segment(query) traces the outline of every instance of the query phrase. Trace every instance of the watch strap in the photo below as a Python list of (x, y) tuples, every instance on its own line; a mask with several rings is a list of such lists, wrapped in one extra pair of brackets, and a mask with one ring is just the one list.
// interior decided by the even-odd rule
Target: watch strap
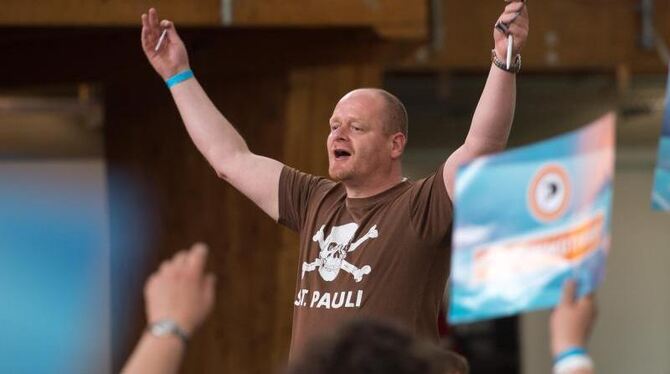
[(507, 68), (506, 62), (499, 59), (494, 49), (492, 49), (491, 54), (491, 59), (494, 65), (500, 69), (510, 73), (516, 74), (520, 72), (521, 68), (521, 56), (522, 55), (518, 54), (513, 58), (511, 66)]
[(162, 319), (148, 325), (147, 330), (151, 335), (158, 337), (162, 337), (166, 336), (171, 335), (178, 337), (185, 345), (189, 338), (188, 333), (182, 328), (174, 321), (169, 319)]

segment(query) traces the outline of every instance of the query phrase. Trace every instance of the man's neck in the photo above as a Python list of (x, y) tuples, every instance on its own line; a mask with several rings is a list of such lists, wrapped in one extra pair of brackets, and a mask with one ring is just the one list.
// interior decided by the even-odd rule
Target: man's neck
[(404, 178), (399, 174), (390, 178), (386, 178), (381, 180), (368, 180), (363, 183), (358, 184), (350, 182), (343, 182), (347, 193), (347, 198), (365, 198), (373, 196), (383, 192), (391, 188), (404, 181)]

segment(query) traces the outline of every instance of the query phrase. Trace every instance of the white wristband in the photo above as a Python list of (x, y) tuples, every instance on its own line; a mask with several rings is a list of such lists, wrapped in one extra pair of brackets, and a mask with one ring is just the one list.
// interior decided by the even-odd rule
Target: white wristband
[(554, 364), (553, 371), (554, 374), (573, 374), (575, 370), (583, 369), (592, 370), (594, 366), (593, 362), (589, 356), (580, 354), (578, 355), (571, 355), (562, 359)]

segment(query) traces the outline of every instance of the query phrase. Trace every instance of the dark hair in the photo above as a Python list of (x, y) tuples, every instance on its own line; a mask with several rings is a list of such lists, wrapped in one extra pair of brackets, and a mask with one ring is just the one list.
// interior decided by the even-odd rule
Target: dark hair
[(451, 374), (468, 374), (468, 363), (460, 356), (430, 344), (418, 341), (406, 332), (392, 325), (372, 320), (355, 320), (346, 324), (332, 336), (324, 338), (309, 346), (302, 356), (287, 369), (286, 374)]

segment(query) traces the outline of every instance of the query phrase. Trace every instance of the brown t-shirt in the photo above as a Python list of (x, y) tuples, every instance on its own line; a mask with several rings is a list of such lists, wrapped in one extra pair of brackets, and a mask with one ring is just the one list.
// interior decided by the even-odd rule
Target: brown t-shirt
[(343, 184), (302, 173), (285, 166), (281, 174), (279, 186), (279, 222), (300, 234), (300, 247), (296, 293), (294, 304), (291, 358), (300, 353), (310, 339), (333, 330), (343, 322), (354, 317), (369, 317), (398, 323), (420, 336), (434, 340), (438, 338), (438, 314), (449, 270), (452, 206), (443, 181), (441, 166), (433, 176), (414, 182), (404, 181), (388, 190), (368, 198), (348, 198)]

